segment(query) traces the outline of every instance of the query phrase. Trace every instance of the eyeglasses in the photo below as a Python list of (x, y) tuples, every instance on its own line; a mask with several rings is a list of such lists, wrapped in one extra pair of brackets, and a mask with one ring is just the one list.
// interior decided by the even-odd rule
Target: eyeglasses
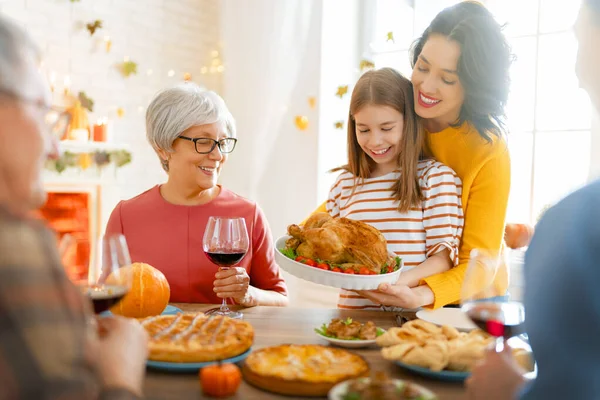
[(69, 125), (71, 117), (68, 112), (46, 105), (42, 101), (25, 98), (7, 90), (0, 89), (0, 94), (13, 99), (17, 101), (32, 105), (40, 110), (43, 114), (44, 123), (50, 134), (58, 140), (63, 139)]
[(232, 138), (226, 138), (218, 140), (219, 141), (209, 138), (191, 138), (184, 136), (179, 135), (179, 138), (194, 142), (196, 152), (200, 154), (208, 154), (212, 152), (217, 145), (218, 145), (220, 152), (224, 154), (231, 153), (234, 149), (238, 139)]

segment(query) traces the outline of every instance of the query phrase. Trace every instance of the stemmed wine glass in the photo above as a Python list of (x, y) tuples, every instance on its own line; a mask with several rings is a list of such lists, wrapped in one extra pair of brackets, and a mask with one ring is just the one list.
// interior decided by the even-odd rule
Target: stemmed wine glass
[(482, 249), (473, 249), (470, 255), (470, 261), (464, 279), (461, 294), (462, 311), (480, 328), (496, 338), (495, 348), (498, 353), (504, 346), (504, 340), (524, 333), (523, 327), (525, 318), (525, 311), (521, 302), (509, 301), (504, 291), (508, 285), (509, 277), (509, 270), (502, 254)]
[[(249, 247), (249, 240), (244, 218), (237, 218), (215, 217), (211, 216), (208, 221), (203, 238), (203, 250), (211, 262), (219, 266), (219, 270), (226, 270), (238, 263), (243, 259), (247, 252)], [(221, 308), (207, 311), (207, 314), (221, 315), (233, 318), (243, 318), (243, 313), (230, 310), (227, 304), (227, 299), (224, 297)]]
[(132, 272), (131, 268), (126, 268), (132, 265), (126, 238), (121, 234), (113, 234), (102, 237), (99, 241), (95, 256), (89, 263), (88, 276), (87, 280), (80, 284), (80, 288), (83, 294), (91, 299), (95, 313), (99, 314), (107, 310), (117, 303), (130, 291), (132, 282)]

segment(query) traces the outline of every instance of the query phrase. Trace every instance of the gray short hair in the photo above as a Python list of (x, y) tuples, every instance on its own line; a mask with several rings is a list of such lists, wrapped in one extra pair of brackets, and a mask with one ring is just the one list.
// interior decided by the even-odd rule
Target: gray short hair
[(7, 17), (0, 15), (0, 88), (16, 95), (20, 95), (21, 88), (25, 77), (24, 75), (25, 71), (24, 67), (26, 60), (27, 52), (31, 52), (36, 59), (40, 59), (40, 52), (37, 46), (27, 32)]
[[(146, 114), (146, 134), (149, 142), (155, 150), (173, 151), (172, 144), (181, 133), (192, 126), (224, 122), (228, 137), (236, 137), (235, 122), (224, 101), (219, 95), (214, 92), (202, 89), (196, 84), (189, 82), (163, 90), (157, 94), (148, 107)], [(168, 171), (168, 167), (163, 163), (163, 168)]]

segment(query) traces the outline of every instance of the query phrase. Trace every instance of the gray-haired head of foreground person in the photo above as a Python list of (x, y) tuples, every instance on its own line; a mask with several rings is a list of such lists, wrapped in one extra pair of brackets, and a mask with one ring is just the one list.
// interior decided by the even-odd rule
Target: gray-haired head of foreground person
[(49, 90), (40, 71), (40, 60), (38, 48), (28, 34), (14, 22), (0, 15), (0, 206), (21, 212), (41, 206), (45, 202), (46, 194), (42, 178), (42, 169), (46, 160), (57, 156), (57, 144), (50, 134), (45, 119), (49, 106)]

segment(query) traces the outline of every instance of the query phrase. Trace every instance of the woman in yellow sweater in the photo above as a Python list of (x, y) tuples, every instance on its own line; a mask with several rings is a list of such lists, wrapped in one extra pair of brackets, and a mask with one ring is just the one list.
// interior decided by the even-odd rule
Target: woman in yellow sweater
[[(455, 171), (463, 182), (462, 198), (465, 220), (458, 265), (448, 271), (425, 278), (415, 287), (409, 287), (401, 281), (394, 285), (382, 284), (377, 291), (363, 291), (358, 293), (380, 304), (408, 308), (426, 307), (437, 308), (460, 300), (460, 293), (471, 250), (475, 248), (483, 248), (499, 252), (502, 246), (506, 212), (510, 186), (510, 158), (505, 140), (504, 110), (509, 90), (509, 69), (512, 58), (509, 47), (499, 25), (488, 10), (479, 3), (467, 1), (445, 9), (438, 14), (414, 45), (412, 53), (413, 74), (411, 79), (414, 87), (415, 111), (424, 121), (427, 132), (427, 147), (432, 156)], [(497, 283), (506, 289), (507, 279)], [(324, 203), (317, 211), (326, 211)]]

